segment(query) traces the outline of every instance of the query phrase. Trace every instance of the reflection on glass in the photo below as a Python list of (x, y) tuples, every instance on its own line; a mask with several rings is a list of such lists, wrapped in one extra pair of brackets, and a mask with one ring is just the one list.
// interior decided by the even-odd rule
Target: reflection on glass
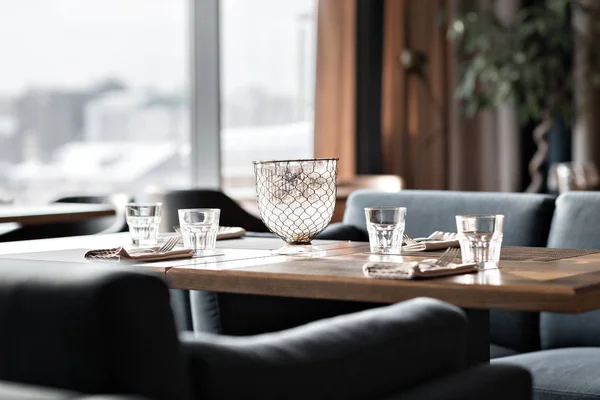
[(472, 274), (459, 275), (454, 278), (457, 283), (468, 284), (496, 285), (502, 285), (502, 274), (500, 269), (489, 269), (485, 270), (482, 270), (476, 273)]

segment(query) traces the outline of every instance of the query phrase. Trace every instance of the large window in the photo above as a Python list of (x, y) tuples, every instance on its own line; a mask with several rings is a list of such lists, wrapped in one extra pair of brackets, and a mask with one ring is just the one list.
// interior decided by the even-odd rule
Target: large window
[(316, 0), (220, 0), (221, 125), (222, 181), (228, 192), (242, 196), (244, 189), (252, 190), (254, 183), (252, 160), (300, 158), (313, 157), (313, 123), (315, 75), (316, 33)]
[(149, 185), (187, 186), (190, 182), (189, 152), (188, 61), (188, 0), (20, 0), (0, 2), (0, 53), (2, 57), (0, 81), (0, 187), (21, 203), (46, 202), (64, 195), (83, 192), (138, 191)]
[[(20, 0), (0, 2), (0, 53), (3, 58), (0, 79), (0, 199), (6, 192), (19, 203), (43, 203), (71, 194), (116, 192), (141, 193), (149, 186), (184, 187), (218, 181), (219, 173), (225, 189), (239, 189), (230, 194), (245, 197), (254, 186), (252, 160), (312, 157), (316, 37), (316, 0)], [(216, 154), (220, 134), (221, 164), (205, 162)], [(211, 33), (215, 14), (219, 3), (219, 35)], [(205, 89), (217, 80), (220, 74), (220, 91)], [(220, 116), (222, 132), (216, 132), (216, 122)]]

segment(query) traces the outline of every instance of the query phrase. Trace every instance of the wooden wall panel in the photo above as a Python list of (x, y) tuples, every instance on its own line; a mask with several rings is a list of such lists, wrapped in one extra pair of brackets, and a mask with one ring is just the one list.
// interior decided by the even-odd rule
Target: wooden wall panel
[[(438, 17), (446, 5), (446, 0), (411, 1), (407, 0), (386, 0), (384, 36), (384, 55), (382, 109), (382, 126), (384, 167), (386, 173), (401, 175), (405, 180), (408, 188), (429, 189), (445, 189), (448, 183), (447, 164), (447, 135), (449, 123), (448, 98), (449, 73), (448, 62), (450, 54), (445, 32), (445, 26), (441, 24)], [(404, 49), (424, 53), (427, 58), (425, 73), (421, 76), (406, 72), (399, 60)]]

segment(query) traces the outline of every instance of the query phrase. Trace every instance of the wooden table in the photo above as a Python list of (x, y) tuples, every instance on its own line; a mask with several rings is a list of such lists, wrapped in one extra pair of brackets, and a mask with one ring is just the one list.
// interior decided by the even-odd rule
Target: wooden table
[[(127, 268), (150, 270), (162, 275), (172, 288), (261, 295), (372, 302), (387, 304), (423, 296), (440, 299), (467, 309), (470, 319), (472, 358), (475, 362), (489, 359), (489, 309), (566, 312), (576, 313), (600, 308), (600, 253), (552, 261), (501, 261), (499, 269), (482, 271), (475, 273), (427, 280), (407, 281), (373, 279), (363, 276), (362, 267), (367, 262), (383, 262), (420, 259), (420, 257), (382, 256), (370, 255), (367, 243), (326, 241), (317, 242), (325, 251), (325, 256), (320, 258), (307, 258), (273, 255), (271, 250), (282, 246), (281, 240), (247, 237), (242, 239), (219, 241), (214, 255), (191, 259), (138, 264), (128, 264)], [(31, 262), (55, 262), (82, 263), (86, 249), (119, 245), (128, 242), (127, 233), (0, 244), (0, 267), (6, 263)]]
[(26, 206), (4, 205), (0, 206), (0, 223), (18, 223), (22, 225), (36, 225), (53, 223), (74, 222), (95, 218), (115, 215), (115, 209), (110, 204), (59, 203), (39, 206)]

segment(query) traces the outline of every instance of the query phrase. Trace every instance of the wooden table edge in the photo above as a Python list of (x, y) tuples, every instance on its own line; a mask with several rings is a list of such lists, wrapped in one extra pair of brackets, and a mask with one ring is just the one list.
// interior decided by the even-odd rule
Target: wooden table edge
[(58, 213), (50, 215), (33, 215), (9, 217), (0, 217), (0, 223), (18, 223), (22, 225), (40, 225), (54, 223), (64, 223), (81, 221), (82, 220), (81, 216), (85, 216), (90, 219), (116, 215), (116, 211), (113, 209), (105, 209), (105, 210)]
[[(306, 298), (329, 300), (353, 301), (389, 304), (407, 300), (417, 297), (430, 297), (439, 299), (461, 307), (479, 309), (495, 309), (529, 311), (570, 312), (576, 313), (597, 309), (593, 304), (600, 302), (600, 293), (592, 297), (577, 293), (570, 288), (559, 288), (551, 294), (546, 290), (538, 290), (532, 294), (531, 287), (511, 288), (503, 288), (499, 286), (470, 286), (461, 291), (461, 284), (441, 281), (439, 285), (432, 286), (430, 281), (398, 281), (378, 279), (371, 279), (368, 285), (363, 284), (366, 278), (325, 276), (319, 281), (312, 276), (283, 273), (276, 273), (234, 270), (208, 270), (196, 269), (192, 271), (183, 267), (173, 267), (166, 271), (167, 282), (172, 289), (198, 290), (229, 293)], [(512, 301), (507, 302), (504, 296), (510, 292)], [(422, 286), (419, 282), (429, 282)], [(203, 281), (201, 285), (197, 285), (199, 280)], [(192, 274), (194, 282), (189, 279)], [(303, 282), (311, 282), (304, 286)]]

